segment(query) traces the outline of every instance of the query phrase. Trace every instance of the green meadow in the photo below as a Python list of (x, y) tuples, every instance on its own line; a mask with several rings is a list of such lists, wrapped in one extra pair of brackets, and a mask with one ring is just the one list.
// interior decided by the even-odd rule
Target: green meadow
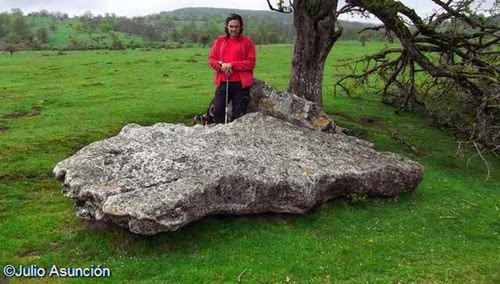
[[(68, 48), (70, 46), (71, 36), (74, 36), (74, 40), (80, 45), (92, 46), (92, 44), (96, 44), (95, 40), (99, 41), (99, 44), (104, 44), (104, 46), (109, 46), (112, 40), (110, 34), (99, 30), (94, 31), (90, 34), (82, 31), (75, 31), (75, 25), (79, 24), (78, 20), (72, 18), (63, 20), (57, 20), (53, 21), (52, 19), (44, 17), (27, 17), (27, 23), (31, 26), (33, 31), (35, 31), (39, 28), (45, 28), (49, 33), (48, 41), (45, 47), (48, 50), (52, 50)], [(138, 43), (143, 43), (142, 37), (134, 35), (128, 35), (122, 32), (113, 32), (117, 35), (119, 40), (128, 45), (131, 41)], [(50, 27), (52, 25), (56, 26), (56, 31), (51, 31)]]
[[(173, 232), (147, 237), (135, 235), (117, 226), (90, 226), (73, 214), (74, 201), (61, 195), (62, 185), (52, 177), (52, 170), (56, 164), (90, 143), (116, 135), (128, 122), (149, 125), (159, 122), (193, 124), (193, 116), (204, 112), (213, 95), (213, 73), (207, 63), (208, 48), (197, 48), (147, 51), (131, 50), (122, 51), (16, 52), (12, 57), (0, 53), (0, 265), (35, 265), (46, 268), (53, 264), (63, 267), (88, 267), (92, 265), (110, 268), (112, 276), (102, 280), (111, 282), (188, 283), (311, 283), (500, 283), (500, 159), (492, 154), (482, 153), (492, 171), (486, 182), (487, 168), (475, 150), (459, 145), (448, 130), (435, 125), (423, 115), (409, 112), (396, 113), (393, 107), (382, 104), (379, 95), (358, 89), (360, 96), (333, 95), (334, 80), (347, 71), (333, 67), (339, 60), (368, 54), (380, 49), (384, 43), (370, 42), (364, 48), (357, 42), (342, 41), (335, 45), (326, 66), (323, 93), (324, 109), (341, 126), (355, 129), (380, 150), (395, 152), (412, 158), (425, 166), (424, 179), (413, 192), (394, 198), (369, 198), (358, 196), (328, 202), (303, 215), (269, 214), (236, 217), (210, 216)], [(287, 87), (290, 70), (292, 45), (259, 46), (255, 76), (282, 90)], [(95, 279), (43, 278), (9, 278), (12, 283), (37, 282), (54, 283), (70, 281), (87, 282)]]

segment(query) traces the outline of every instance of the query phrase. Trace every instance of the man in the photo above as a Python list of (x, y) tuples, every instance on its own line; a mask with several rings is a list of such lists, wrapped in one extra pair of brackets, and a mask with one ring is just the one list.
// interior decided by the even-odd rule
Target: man
[(256, 59), (255, 46), (253, 42), (249, 37), (242, 35), (243, 29), (243, 22), (241, 16), (236, 14), (230, 14), (225, 21), (225, 35), (218, 36), (215, 41), (209, 54), (209, 65), (216, 71), (215, 78), (216, 89), (213, 106), (213, 112), (215, 123), (225, 123), (226, 95), (226, 81), (229, 81), (228, 88), (228, 102), (232, 102), (232, 110), (231, 121), (246, 114), (248, 104), (250, 100), (250, 88), (253, 83), (253, 70), (255, 66)]

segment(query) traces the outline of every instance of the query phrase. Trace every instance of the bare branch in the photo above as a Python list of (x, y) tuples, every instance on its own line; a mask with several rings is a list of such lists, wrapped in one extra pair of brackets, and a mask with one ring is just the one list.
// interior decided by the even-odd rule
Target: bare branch
[[(384, 82), (383, 91), (384, 96), (395, 95), (399, 107), (405, 107), (412, 99), (418, 106), (419, 100), (428, 98), (433, 104), (433, 98), (439, 98), (444, 102), (449, 95), (460, 100), (455, 107), (463, 104), (464, 119), (461, 123), (450, 117), (444, 122), (456, 127), (459, 131), (468, 135), (470, 140), (490, 149), (498, 149), (500, 142), (500, 112), (498, 108), (500, 89), (500, 51), (496, 48), (500, 42), (500, 26), (493, 24), (475, 14), (471, 7), (473, 0), (442, 1), (431, 0), (444, 9), (424, 20), (400, 1), (392, 0), (378, 1), (374, 0), (345, 0), (348, 4), (374, 15), (383, 22), (386, 33), (396, 35), (401, 43), (400, 56), (396, 59), (385, 58), (387, 54), (379, 53), (361, 59), (370, 62), (376, 62), (375, 67), (365, 68), (361, 74), (354, 72), (338, 81), (342, 83), (346, 79), (356, 80), (359, 84), (369, 82), (367, 77), (378, 72)], [(425, 107), (430, 115), (434, 115), (434, 110)], [(391, 93), (395, 88), (398, 93)], [(377, 30), (379, 27), (362, 30), (372, 29)], [(469, 118), (473, 116), (473, 123)]]
[(473, 3), (473, 1), (471, 0), (466, 1), (462, 1), (462, 3), (458, 5), (458, 9), (454, 9), (450, 6), (452, 2), (453, 1), (447, 1), (449, 2), (445, 3), (439, 0), (431, 0), (435, 3), (441, 7), (448, 13), (452, 16), (457, 18), (467, 23), (471, 26), (476, 27), (483, 27), (493, 29), (498, 29), (498, 27), (488, 25), (483, 22), (477, 20), (477, 19), (474, 15), (468, 16), (462, 13), (462, 9)]
[(358, 34), (360, 34), (367, 30), (371, 30), (378, 31), (381, 29), (383, 29), (386, 27), (383, 25), (379, 26), (371, 27), (367, 27), (358, 32)]
[(489, 162), (483, 157), (482, 152), (479, 148), (478, 144), (474, 141), (473, 143), (477, 151), (479, 157), (481, 158), (485, 165), (487, 169), (487, 175), (485, 179), (485, 181), (488, 181), (489, 177), (490, 177), (491, 171), (489, 164)]
[(292, 13), (293, 11), (292, 7), (294, 7), (292, 2), (290, 1), (289, 0), (290, 6), (285, 6), (283, 5), (283, 1), (278, 2), (278, 8), (276, 8), (271, 4), (270, 0), (266, 0), (268, 4), (270, 10), (275, 11), (282, 13)]

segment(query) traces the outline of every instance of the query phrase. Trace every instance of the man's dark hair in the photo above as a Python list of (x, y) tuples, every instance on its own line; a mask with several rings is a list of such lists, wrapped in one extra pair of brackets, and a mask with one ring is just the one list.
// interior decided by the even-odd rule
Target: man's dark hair
[(240, 24), (241, 28), (240, 30), (240, 34), (242, 34), (244, 29), (243, 28), (244, 24), (241, 16), (237, 14), (229, 14), (225, 21), (225, 25), (224, 29), (226, 36), (229, 36), (229, 32), (227, 28), (228, 25), (230, 21), (234, 20), (238, 20)]

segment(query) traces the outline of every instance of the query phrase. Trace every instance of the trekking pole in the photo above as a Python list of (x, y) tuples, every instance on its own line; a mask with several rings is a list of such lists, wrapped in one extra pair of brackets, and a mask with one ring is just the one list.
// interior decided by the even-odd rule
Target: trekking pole
[(228, 116), (228, 95), (229, 79), (229, 75), (226, 74), (226, 89), (225, 106), (225, 124), (227, 124)]

